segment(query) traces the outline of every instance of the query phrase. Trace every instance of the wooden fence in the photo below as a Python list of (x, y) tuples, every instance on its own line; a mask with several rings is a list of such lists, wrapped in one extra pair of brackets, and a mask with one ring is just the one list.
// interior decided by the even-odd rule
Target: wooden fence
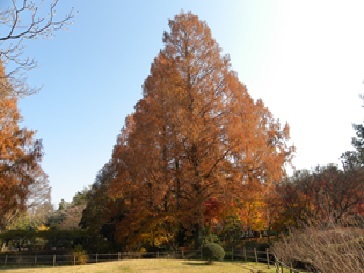
[[(27, 254), (0, 254), (0, 267), (20, 267), (43, 266), (52, 266), (75, 265), (83, 263), (94, 263), (116, 261), (120, 261), (124, 259), (157, 258), (185, 259), (188, 260), (203, 260), (203, 255), (201, 250), (193, 250), (183, 251), (177, 251), (149, 252), (123, 252), (104, 254), (82, 254), (82, 253), (74, 255), (39, 255), (35, 254), (31, 255)], [(277, 273), (283, 273), (284, 268), (290, 270), (289, 273), (295, 273), (299, 271), (277, 260), (272, 252), (267, 249), (265, 251), (261, 251), (254, 249), (243, 248), (241, 249), (236, 249), (226, 250), (225, 261), (236, 261), (262, 263), (267, 264), (267, 268), (275, 267)], [(82, 256), (84, 259), (80, 259)]]
[(294, 269), (292, 265), (293, 264), (287, 265), (284, 263), (280, 261), (276, 260), (275, 264), (276, 272), (277, 273), (281, 273), (288, 272), (284, 270), (286, 269), (289, 270), (290, 273), (295, 273), (304, 272), (302, 271), (297, 270), (299, 269)]

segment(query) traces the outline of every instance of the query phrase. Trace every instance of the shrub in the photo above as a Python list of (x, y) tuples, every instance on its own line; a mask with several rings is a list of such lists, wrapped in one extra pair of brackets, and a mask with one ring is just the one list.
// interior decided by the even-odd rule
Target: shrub
[(84, 251), (81, 245), (76, 245), (74, 248), (73, 255), (75, 259), (76, 264), (78, 264), (82, 265), (86, 264), (88, 260), (88, 256), (85, 250)]
[(313, 270), (324, 273), (344, 273), (361, 272), (364, 267), (364, 229), (356, 224), (345, 225), (338, 223), (331, 223), (311, 225), (299, 230), (292, 229), (290, 235), (282, 238), (282, 240), (274, 244), (273, 250), (278, 259), (286, 263), (290, 263), (303, 265), (307, 269)]
[(215, 234), (210, 234), (204, 237), (204, 241), (207, 243), (211, 243), (220, 244), (220, 241), (217, 235)]
[(215, 260), (221, 261), (224, 259), (225, 253), (224, 249), (218, 244), (214, 243), (207, 243), (209, 244), (205, 244), (202, 248), (202, 254), (204, 259), (210, 264), (212, 264), (212, 261)]

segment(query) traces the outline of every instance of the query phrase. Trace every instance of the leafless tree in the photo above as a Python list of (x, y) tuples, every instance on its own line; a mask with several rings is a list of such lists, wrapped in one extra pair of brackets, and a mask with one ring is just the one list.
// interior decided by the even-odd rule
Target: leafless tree
[(315, 272), (328, 273), (341, 273), (362, 272), (364, 265), (364, 229), (362, 220), (353, 220), (339, 223), (333, 221), (317, 224), (305, 225), (304, 229), (292, 229), (289, 236), (282, 237), (282, 240), (274, 244), (274, 252), (278, 259), (286, 263), (299, 263), (306, 266)]
[(0, 60), (8, 66), (10, 71), (5, 74), (6, 80), (0, 80), (1, 85), (7, 85), (6, 88), (1, 88), (1, 90), (11, 90), (14, 94), (22, 96), (32, 94), (38, 90), (30, 87), (26, 84), (25, 72), (35, 67), (37, 62), (34, 59), (24, 56), (25, 41), (40, 38), (48, 38), (53, 36), (55, 31), (62, 29), (66, 29), (72, 22), (75, 14), (73, 9), (67, 14), (59, 18), (56, 14), (56, 9), (60, 0), (12, 0), (4, 10), (0, 10)]

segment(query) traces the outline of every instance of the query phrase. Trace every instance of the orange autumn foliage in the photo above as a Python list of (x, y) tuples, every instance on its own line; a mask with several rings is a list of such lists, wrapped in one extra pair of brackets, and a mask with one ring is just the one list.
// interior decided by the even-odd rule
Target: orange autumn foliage
[(151, 73), (144, 82), (144, 96), (135, 107), (135, 112), (128, 117), (114, 150), (111, 161), (118, 172), (108, 188), (110, 196), (124, 201), (125, 209), (125, 218), (117, 224), (117, 236), (120, 242), (155, 229), (164, 228), (166, 233), (179, 231), (192, 232), (197, 236), (204, 224), (204, 211), (208, 200), (215, 199), (230, 205), (232, 200), (245, 198), (247, 185), (250, 191), (259, 190), (253, 185), (266, 184), (278, 181), (285, 175), (284, 164), (289, 161), (294, 148), (288, 145), (289, 133), (288, 125), (282, 126), (273, 116), (261, 100), (254, 101), (231, 67), (228, 55), (222, 55), (220, 47), (212, 37), (209, 27), (195, 15), (181, 13), (169, 22), (170, 31), (165, 33), (163, 40), (165, 46), (154, 60), (151, 69)]
[(20, 128), (19, 124), (21, 120), (21, 117), (17, 107), (17, 98), (11, 94), (8, 83), (7, 85), (3, 67), (0, 65), (1, 80), (0, 91), (0, 216), (0, 228), (6, 226), (18, 213), (26, 208), (26, 202), (30, 192), (31, 186), (37, 183), (38, 180), (45, 176), (39, 164), (42, 156), (42, 145), (41, 141), (34, 139), (34, 131), (27, 130), (26, 128)]

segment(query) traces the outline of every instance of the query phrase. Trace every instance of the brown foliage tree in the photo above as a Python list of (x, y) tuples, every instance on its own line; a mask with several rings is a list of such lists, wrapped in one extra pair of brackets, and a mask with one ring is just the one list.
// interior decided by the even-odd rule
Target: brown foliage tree
[[(168, 223), (163, 227), (166, 232), (180, 233), (179, 245), (183, 244), (183, 237), (190, 232), (195, 234), (195, 246), (198, 247), (198, 237), (203, 227), (205, 204), (213, 198), (230, 205), (232, 199), (244, 198), (244, 184), (257, 189), (261, 185), (280, 180), (284, 174), (284, 163), (289, 161), (293, 148), (287, 145), (290, 130), (287, 125), (283, 127), (272, 116), (261, 100), (255, 102), (249, 95), (246, 88), (231, 69), (229, 57), (221, 54), (221, 49), (211, 35), (210, 28), (195, 15), (188, 13), (178, 15), (169, 22), (170, 31), (163, 34), (165, 47), (154, 60), (150, 74), (144, 84), (144, 98), (137, 103), (135, 113), (129, 117), (115, 147), (112, 159), (117, 169), (117, 174), (110, 187), (111, 194), (116, 198), (123, 198), (129, 208), (128, 215), (120, 224), (120, 235), (141, 233), (160, 227), (161, 222)], [(129, 233), (124, 230), (129, 229)]]
[(361, 209), (364, 203), (364, 195), (363, 170), (358, 169), (354, 169), (343, 171), (334, 166), (330, 166), (324, 167), (318, 167), (312, 172), (305, 171), (297, 172), (291, 180), (277, 186), (280, 198), (279, 202), (281, 210), (278, 225), (294, 226), (313, 221), (324, 221), (330, 219), (334, 221), (339, 221), (353, 215), (358, 215), (362, 213)]
[[(4, 86), (9, 86), (5, 84), (2, 87), (0, 98), (0, 215), (2, 215), (0, 222), (0, 228), (4, 227), (18, 212), (26, 209), (26, 202), (33, 186), (37, 184), (41, 184), (44, 174), (39, 164), (42, 157), (42, 144), (40, 140), (34, 139), (34, 131), (27, 130), (26, 128), (20, 128), (19, 124), (21, 119), (17, 106), (17, 99), (12, 94), (11, 90), (4, 90)], [(5, 81), (1, 65), (0, 67), (1, 75)]]

